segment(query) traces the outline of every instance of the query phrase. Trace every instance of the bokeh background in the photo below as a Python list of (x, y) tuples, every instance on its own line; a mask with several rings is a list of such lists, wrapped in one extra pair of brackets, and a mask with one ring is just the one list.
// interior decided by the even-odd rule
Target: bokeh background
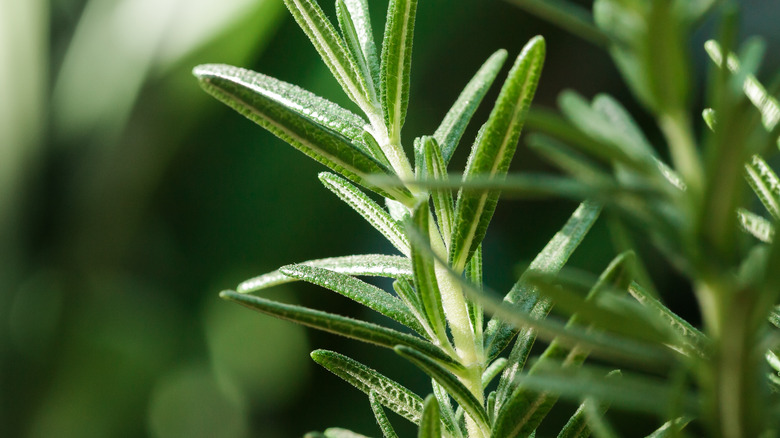
[[(0, 0), (0, 437), (298, 437), (306, 431), (341, 425), (372, 436), (378, 434), (365, 396), (314, 365), (307, 353), (316, 348), (330, 348), (354, 357), (423, 392), (428, 380), (389, 352), (302, 329), (218, 300), (217, 293), (243, 280), (293, 262), (336, 255), (394, 251), (368, 225), (321, 186), (315, 175), (324, 168), (205, 95), (189, 72), (196, 64), (222, 62), (248, 67), (299, 85), (352, 108), (279, 0)], [(548, 57), (535, 104), (553, 108), (558, 92), (570, 87), (589, 97), (603, 91), (613, 94), (658, 138), (650, 122), (623, 85), (607, 54), (507, 3), (499, 0), (420, 0), (418, 12), (411, 95), (404, 142), (433, 131), (470, 76), (495, 49), (506, 48), (514, 57), (529, 38), (540, 33), (548, 39)], [(497, 290), (508, 290), (515, 276), (573, 211), (574, 203), (550, 200), (506, 200), (499, 207), (485, 243), (486, 282)], [(770, 54), (780, 51), (780, 3), (772, 0), (743, 0), (742, 31), (765, 36)], [(296, 284), (269, 291), (272, 296), (370, 319), (359, 307), (321, 289)], [(614, 254), (606, 227), (598, 224), (574, 257), (571, 264), (597, 273)], [(690, 303), (685, 287), (649, 248), (642, 247), (658, 285), (674, 308), (686, 313)], [(469, 144), (497, 93), (497, 85), (476, 117), (450, 170), (462, 169)], [(553, 171), (521, 146), (513, 170)], [(700, 46), (714, 25), (706, 23), (691, 45), (699, 79), (706, 60)], [(387, 0), (372, 0), (374, 30), (380, 37)], [(770, 56), (761, 76), (768, 79), (778, 67), (778, 56)], [(412, 430), (393, 416), (402, 437)], [(333, 4), (322, 5), (333, 18)]]

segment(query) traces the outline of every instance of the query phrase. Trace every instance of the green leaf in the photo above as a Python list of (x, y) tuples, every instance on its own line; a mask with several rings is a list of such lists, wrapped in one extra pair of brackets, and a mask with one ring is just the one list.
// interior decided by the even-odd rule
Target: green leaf
[(410, 253), (409, 243), (400, 225), (380, 206), (357, 188), (342, 178), (326, 172), (319, 173), (320, 180), (325, 186), (356, 211), (376, 229), (386, 237), (400, 252), (408, 257)]
[(348, 275), (330, 271), (326, 269), (303, 265), (288, 265), (279, 269), (285, 275), (330, 289), (394, 320), (412, 329), (421, 334), (426, 334), (424, 329), (405, 305), (398, 299), (379, 288)]
[(438, 403), (433, 395), (428, 395), (425, 400), (422, 418), (418, 432), (418, 438), (441, 438), (441, 431), (440, 412)]
[(379, 395), (375, 391), (371, 390), (369, 392), (369, 399), (372, 411), (379, 426), (382, 431), (384, 438), (398, 438), (398, 436), (393, 428), (386, 415), (382, 406)]
[(376, 109), (371, 102), (366, 82), (359, 68), (332, 24), (327, 18), (315, 0), (284, 0), (285, 4), (299, 25), (304, 31), (325, 63), (350, 99), (368, 114)]
[[(210, 94), (302, 152), (351, 180), (384, 196), (408, 202), (411, 196), (406, 189), (392, 188), (386, 191), (370, 184), (365, 179), (365, 175), (376, 174), (393, 174), (390, 170), (370, 155), (364, 145), (359, 147), (350, 137), (344, 135), (337, 130), (320, 121), (337, 120), (345, 114), (337, 110), (313, 117), (306, 114), (328, 106), (320, 99), (313, 99), (299, 88), (251, 71), (223, 65), (203, 65), (195, 68), (192, 73), (199, 78), (201, 86)], [(337, 126), (345, 127), (349, 125), (335, 122)], [(307, 106), (310, 99), (313, 103), (313, 109)]]
[(319, 364), (369, 396), (374, 392), (376, 400), (380, 403), (413, 423), (420, 424), (423, 408), (423, 402), (420, 397), (405, 387), (370, 368), (350, 358), (335, 352), (324, 350), (316, 350), (311, 353), (312, 359)]
[[(586, 414), (587, 404), (593, 404), (597, 402), (589, 398), (582, 402), (576, 411), (564, 426), (558, 436), (558, 438), (588, 438), (591, 434), (591, 429), (588, 424), (588, 419)], [(607, 411), (608, 405), (601, 403), (598, 406), (599, 413), (603, 415)]]
[(680, 399), (685, 410), (692, 412), (698, 411), (699, 402), (694, 394), (672, 386), (665, 380), (653, 377), (622, 373), (619, 379), (605, 377), (607, 371), (595, 367), (581, 368), (562, 368), (557, 364), (547, 362), (538, 374), (522, 376), (519, 385), (532, 390), (556, 393), (562, 398), (578, 401), (588, 396), (622, 409), (659, 415), (663, 418), (668, 412), (669, 407), (675, 405)]
[(683, 416), (685, 417), (680, 417), (670, 420), (665, 423), (658, 429), (645, 438), (671, 438), (679, 436), (679, 432), (693, 419), (691, 417), (687, 417)]
[(619, 436), (612, 425), (604, 418), (598, 407), (595, 403), (584, 403), (584, 409), (585, 415), (592, 430), (593, 434), (596, 438), (618, 438)]
[(740, 208), (737, 212), (739, 224), (744, 231), (752, 235), (758, 239), (766, 243), (772, 243), (774, 235), (774, 228), (771, 222), (764, 218), (744, 209)]
[(482, 385), (485, 389), (495, 377), (504, 370), (508, 362), (506, 358), (498, 358), (489, 365), (483, 373), (482, 378)]
[(398, 354), (410, 361), (439, 383), (479, 426), (482, 430), (489, 430), (489, 421), (484, 408), (470, 391), (453, 375), (427, 354), (410, 347), (399, 345), (394, 349)]
[(346, 429), (340, 428), (330, 428), (325, 430), (324, 435), (325, 438), (368, 438), (368, 437), (351, 431)]
[(534, 149), (541, 156), (562, 170), (579, 180), (589, 184), (599, 184), (604, 185), (613, 183), (613, 179), (606, 169), (591, 160), (587, 157), (573, 150), (563, 143), (547, 135), (538, 133), (534, 133), (527, 136), (526, 142), (530, 148)]
[[(748, 98), (759, 111), (762, 117), (762, 123), (767, 131), (773, 132), (780, 122), (780, 105), (777, 99), (767, 93), (763, 85), (751, 74), (744, 74), (743, 91)], [(705, 49), (715, 64), (721, 67), (723, 66), (724, 53), (720, 45), (715, 40), (710, 40), (705, 43)], [(738, 73), (741, 71), (740, 61), (734, 54), (730, 53), (727, 58), (726, 64), (731, 72)], [(780, 148), (780, 138), (778, 138), (778, 145)]]
[[(595, 203), (586, 201), (578, 207), (560, 231), (556, 233), (540, 253), (535, 258), (526, 272), (555, 273), (560, 270), (580, 243), (598, 217), (602, 207)], [(527, 274), (524, 273), (504, 298), (504, 302), (510, 305), (518, 304), (533, 315), (540, 316), (546, 315), (549, 310), (549, 302), (543, 301), (539, 302), (537, 295), (526, 282)], [(520, 330), (494, 316), (488, 324), (485, 335), (488, 357), (491, 361), (498, 356)]]
[(685, 350), (691, 352), (700, 358), (705, 359), (709, 356), (708, 352), (710, 343), (708, 339), (705, 335), (682, 318), (677, 315), (655, 298), (638, 284), (633, 281), (628, 290), (631, 295), (638, 301), (649, 309), (657, 313), (662, 320), (665, 321), (666, 325), (678, 334)]
[(447, 431), (458, 437), (463, 438), (460, 428), (458, 427), (454, 412), (451, 404), (449, 395), (443, 387), (434, 380), (432, 378), (431, 382), (433, 393), (439, 405), (441, 421), (446, 427)]
[(753, 155), (750, 162), (745, 164), (746, 174), (746, 178), (751, 187), (767, 210), (775, 220), (780, 220), (780, 179), (767, 163), (758, 155)]
[[(345, 274), (357, 276), (375, 276), (392, 278), (396, 279), (403, 278), (411, 279), (413, 274), (410, 261), (405, 257), (372, 254), (368, 255), (358, 255), (328, 258), (306, 261), (299, 265), (318, 267)], [(238, 293), (253, 293), (270, 287), (295, 281), (295, 279), (282, 274), (279, 269), (242, 282), (237, 288)]]
[(390, 141), (395, 144), (400, 144), (400, 133), (405, 119), (409, 96), (409, 89), (412, 53), (412, 43), (417, 4), (417, 0), (391, 0), (389, 5), (381, 55), (381, 99), (384, 111), (385, 123)]
[(442, 149), (441, 154), (443, 162), (446, 167), (459, 143), (461, 138), (473, 115), (498, 74), (506, 59), (508, 53), (503, 49), (494, 53), (480, 68), (472, 79), (468, 83), (446, 115), (434, 134), (435, 138)]
[[(505, 176), (515, 151), (519, 136), (538, 83), (545, 54), (545, 43), (543, 38), (535, 37), (528, 42), (512, 67), (491, 113), (471, 152), (464, 176), (464, 181), (477, 177), (486, 177), (500, 179)], [(496, 190), (475, 191), (460, 190), (456, 204), (455, 223), (450, 250), (449, 264), (461, 273), (469, 259), (481, 242), (491, 219), (500, 193)]]
[[(446, 321), (442, 303), (442, 299), (436, 276), (433, 256), (421, 250), (418, 243), (412, 240), (411, 256), (415, 287), (421, 299), (427, 319), (434, 331), (439, 342), (446, 346), (449, 342), (446, 332)], [(427, 203), (421, 203), (415, 208), (412, 218), (413, 226), (426, 240), (426, 244), (429, 244), (427, 238), (429, 234), (429, 212)]]
[[(444, 189), (435, 189), (431, 191), (431, 195), (440, 231), (446, 245), (450, 244), (454, 211), (454, 203), (451, 192)], [(442, 152), (436, 139), (432, 137), (424, 136), (421, 140), (426, 168), (426, 176), (437, 181), (447, 181), (448, 177), (445, 162), (442, 156)]]
[(338, 22), (348, 49), (359, 67), (361, 75), (367, 86), (368, 96), (371, 102), (379, 103), (377, 91), (379, 84), (379, 62), (371, 24), (368, 4), (367, 0), (337, 0), (336, 7)]
[(459, 365), (445, 353), (435, 346), (417, 337), (385, 327), (370, 323), (305, 307), (277, 302), (252, 295), (240, 294), (233, 291), (224, 291), (219, 294), (221, 298), (235, 302), (262, 313), (310, 327), (365, 342), (393, 349), (397, 345), (404, 345), (416, 348), (428, 354), (451, 367), (457, 369)]
[[(484, 345), (484, 312), (481, 304), (470, 297), (466, 297), (467, 307), (472, 330), (474, 334), (475, 342), (479, 345)], [(482, 246), (480, 245), (474, 253), (466, 266), (465, 276), (474, 286), (481, 287), (483, 282), (482, 264)]]
[[(522, 436), (528, 434), (537, 428), (558, 400), (557, 396), (546, 391), (540, 392), (532, 391), (518, 385), (518, 367), (511, 367), (503, 374), (497, 390), (496, 406), (499, 410), (494, 426), (498, 436)], [(587, 300), (577, 300), (580, 309), (571, 316), (566, 326), (567, 329), (574, 328), (585, 308), (611, 287), (625, 290), (632, 278), (634, 256), (631, 251), (617, 256), (599, 278), (598, 282), (591, 288), (587, 295)], [(535, 375), (547, 361), (561, 361), (563, 367), (576, 367), (581, 365), (588, 355), (587, 349), (577, 345), (570, 349), (565, 347), (556, 339), (549, 346), (527, 374)], [(562, 304), (558, 297), (552, 297), (555, 304)], [(632, 325), (630, 319), (627, 324)]]

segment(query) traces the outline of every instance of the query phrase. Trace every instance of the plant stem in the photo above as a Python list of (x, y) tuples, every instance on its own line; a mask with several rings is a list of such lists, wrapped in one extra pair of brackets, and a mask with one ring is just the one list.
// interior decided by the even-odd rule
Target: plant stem
[(699, 155), (696, 148), (696, 143), (692, 131), (690, 119), (687, 113), (682, 110), (668, 112), (660, 115), (658, 123), (668, 142), (671, 156), (675, 169), (679, 171), (688, 188), (690, 199), (696, 199), (701, 192), (704, 181), (704, 175)]

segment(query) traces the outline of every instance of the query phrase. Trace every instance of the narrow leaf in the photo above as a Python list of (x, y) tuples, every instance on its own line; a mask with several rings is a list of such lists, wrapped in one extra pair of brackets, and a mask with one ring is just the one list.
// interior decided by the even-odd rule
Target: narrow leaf
[[(431, 195), (440, 231), (446, 245), (450, 245), (454, 212), (454, 202), (450, 191), (443, 189), (435, 189), (431, 191)], [(434, 137), (422, 137), (422, 144), (426, 169), (426, 177), (438, 181), (447, 181), (448, 177), (445, 163), (438, 142)]]
[[(580, 243), (598, 217), (601, 210), (601, 205), (586, 201), (578, 207), (560, 231), (556, 233), (540, 253), (535, 258), (526, 272), (536, 272), (553, 274), (559, 271)], [(518, 304), (524, 309), (534, 315), (546, 315), (549, 310), (549, 303), (539, 302), (536, 294), (528, 285), (524, 274), (504, 298), (504, 302), (510, 305)], [(508, 345), (519, 330), (499, 318), (495, 317), (489, 321), (485, 334), (485, 339), (487, 347), (488, 358), (493, 359)]]
[(510, 0), (511, 3), (541, 18), (557, 25), (571, 33), (584, 39), (598, 46), (606, 46), (609, 42), (608, 37), (594, 25), (593, 18), (589, 12), (582, 7), (565, 0)]
[(369, 395), (369, 399), (372, 411), (379, 426), (382, 431), (384, 438), (399, 438), (384, 412), (379, 396), (376, 391), (370, 390)]
[(508, 53), (503, 49), (494, 53), (480, 68), (472, 79), (468, 83), (446, 115), (434, 134), (435, 138), (442, 149), (441, 153), (445, 167), (449, 162), (468, 124), (479, 105), (492, 84), (505, 61)]
[(498, 358), (489, 365), (484, 372), (482, 376), (482, 385), (485, 389), (495, 377), (504, 370), (508, 362), (506, 358)]
[(448, 432), (452, 433), (454, 435), (462, 438), (462, 433), (457, 424), (450, 400), (450, 396), (444, 388), (433, 379), (431, 381), (433, 392), (439, 406), (441, 420)]
[(417, 4), (417, 0), (391, 0), (389, 5), (381, 55), (381, 91), (385, 122), (391, 142), (400, 143), (400, 133), (405, 119), (409, 96), (409, 89), (412, 53), (412, 43)]
[[(545, 43), (542, 37), (534, 37), (524, 48), (510, 71), (482, 133), (472, 149), (464, 176), (464, 181), (475, 177), (504, 178), (515, 151), (519, 136), (538, 83), (545, 54)], [(495, 190), (476, 191), (460, 190), (456, 207), (455, 222), (450, 251), (449, 262), (458, 272), (462, 272), (469, 258), (481, 243), (493, 214), (500, 192)]]
[[(585, 410), (588, 403), (595, 403), (594, 399), (586, 399), (578, 408), (563, 427), (557, 438), (588, 438), (591, 434), (591, 429), (588, 424)], [(606, 412), (606, 404), (601, 404), (601, 413)]]
[[(442, 303), (442, 297), (440, 293), (435, 271), (434, 259), (431, 255), (421, 250), (419, 245), (413, 239), (411, 253), (412, 265), (414, 276), (414, 284), (419, 295), (428, 320), (438, 339), (443, 344), (449, 343), (446, 333), (446, 320)], [(427, 203), (420, 203), (412, 216), (413, 227), (423, 236), (429, 236), (429, 212)]]
[(645, 438), (668, 438), (677, 437), (682, 429), (692, 420), (691, 417), (678, 417), (665, 423), (658, 429)]
[[(773, 96), (769, 95), (763, 85), (751, 74), (744, 75), (743, 91), (748, 98), (759, 111), (762, 117), (762, 122), (767, 131), (773, 132), (780, 122), (780, 104)], [(705, 43), (705, 49), (711, 58), (718, 66), (722, 67), (724, 58), (726, 58), (720, 45), (715, 40), (710, 40)], [(730, 53), (726, 60), (726, 64), (731, 72), (738, 73), (741, 71), (740, 61), (735, 55)], [(780, 138), (778, 138), (778, 146), (780, 146)]]
[(398, 299), (379, 288), (348, 275), (330, 271), (326, 269), (303, 265), (290, 265), (279, 269), (285, 275), (321, 286), (343, 295), (412, 329), (421, 334), (425, 333), (424, 329), (405, 305)]
[(370, 368), (350, 358), (335, 352), (324, 350), (316, 350), (311, 353), (312, 359), (319, 364), (363, 392), (369, 395), (374, 394), (376, 400), (383, 405), (415, 424), (420, 424), (423, 408), (423, 402), (420, 397), (405, 387)]
[(439, 406), (433, 395), (429, 395), (425, 400), (422, 418), (418, 432), (418, 438), (441, 438), (440, 413)]
[(285, 4), (299, 25), (304, 31), (325, 63), (350, 99), (365, 111), (369, 112), (373, 107), (370, 101), (370, 94), (367, 90), (367, 85), (359, 68), (333, 26), (315, 0), (284, 0)]
[(364, 435), (359, 434), (349, 430), (341, 428), (329, 428), (324, 431), (324, 437), (327, 438), (369, 438)]
[(780, 220), (780, 179), (764, 160), (758, 155), (753, 155), (750, 162), (745, 164), (746, 174), (746, 178), (751, 187), (767, 210), (775, 220)]
[(774, 235), (774, 227), (768, 220), (747, 210), (740, 208), (737, 212), (738, 220), (739, 224), (744, 231), (752, 235), (758, 239), (766, 243), (772, 243)]
[[(392, 278), (396, 279), (403, 278), (411, 279), (413, 274), (410, 261), (404, 257), (373, 254), (369, 255), (358, 255), (328, 258), (306, 261), (299, 265), (318, 267), (345, 274), (357, 276), (375, 276)], [(298, 280), (287, 276), (277, 270), (242, 282), (237, 288), (238, 293), (253, 293), (270, 287)]]
[[(223, 65), (203, 65), (195, 68), (193, 72), (199, 79), (201, 85), (207, 92), (307, 155), (351, 180), (384, 196), (408, 202), (411, 196), (406, 189), (398, 188), (391, 188), (386, 191), (370, 184), (365, 179), (365, 175), (376, 174), (392, 174), (390, 170), (370, 155), (364, 146), (358, 148), (353, 140), (321, 122), (318, 118), (333, 119), (332, 115), (312, 117), (305, 114), (313, 109), (301, 104), (306, 103), (309, 98), (296, 87), (251, 71)], [(320, 101), (315, 101), (315, 105), (325, 105)]]
[(376, 229), (386, 237), (400, 252), (408, 257), (410, 253), (409, 243), (400, 225), (380, 206), (356, 187), (345, 180), (333, 174), (324, 172), (319, 174), (319, 178), (325, 186), (356, 211)]
[(638, 284), (633, 281), (628, 290), (633, 297), (642, 304), (658, 314), (666, 323), (669, 327), (677, 333), (681, 340), (686, 350), (691, 351), (694, 355), (705, 359), (709, 356), (708, 352), (710, 342), (705, 335), (682, 318), (677, 315)]
[(483, 430), (488, 429), (489, 420), (483, 407), (476, 398), (453, 374), (448, 371), (428, 355), (413, 348), (400, 345), (394, 349), (398, 354), (410, 361), (439, 383), (468, 414)]
[(224, 291), (219, 294), (221, 298), (233, 301), (252, 309), (278, 318), (298, 323), (313, 328), (384, 347), (392, 348), (398, 345), (406, 345), (420, 350), (453, 368), (457, 370), (458, 364), (445, 353), (433, 345), (417, 337), (385, 327), (370, 323), (305, 307), (277, 302), (252, 295), (240, 294), (233, 291)]
[(368, 96), (371, 102), (379, 103), (377, 92), (379, 81), (379, 63), (371, 26), (367, 0), (337, 0), (336, 5), (337, 18), (347, 47), (358, 66), (362, 77), (366, 84)]

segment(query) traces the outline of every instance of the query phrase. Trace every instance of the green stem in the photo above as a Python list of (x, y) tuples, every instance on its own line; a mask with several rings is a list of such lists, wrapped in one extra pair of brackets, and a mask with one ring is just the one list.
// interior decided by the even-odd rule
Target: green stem
[(687, 190), (691, 199), (695, 199), (702, 190), (704, 181), (704, 175), (692, 130), (690, 118), (684, 110), (666, 112), (660, 115), (658, 123), (669, 145), (670, 153), (675, 169), (679, 171), (687, 186)]

